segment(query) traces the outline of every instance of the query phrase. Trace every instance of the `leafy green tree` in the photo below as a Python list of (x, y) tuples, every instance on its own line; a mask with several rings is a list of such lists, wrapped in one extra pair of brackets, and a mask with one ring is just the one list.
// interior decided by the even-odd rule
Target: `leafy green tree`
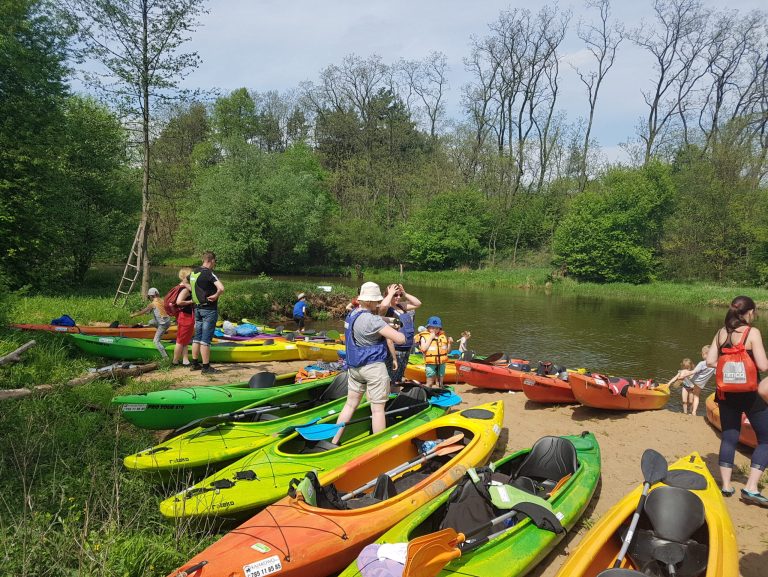
[(566, 274), (579, 280), (602, 283), (617, 282), (646, 283), (653, 279), (657, 268), (664, 221), (673, 203), (673, 187), (667, 167), (655, 161), (640, 169), (615, 168), (609, 171), (595, 186), (576, 198), (560, 226), (556, 229), (553, 246), (555, 262), (565, 270)]
[(463, 265), (474, 265), (479, 263), (485, 255), (488, 236), (490, 229), (490, 217), (486, 200), (478, 192), (467, 191), (448, 192), (435, 196), (413, 215), (404, 227), (404, 238), (407, 248), (407, 260), (418, 267), (428, 269), (443, 269)]
[(49, 249), (61, 269), (66, 269), (74, 280), (81, 280), (98, 254), (110, 254), (112, 249), (120, 249), (133, 238), (140, 208), (140, 196), (134, 174), (128, 170), (126, 133), (115, 116), (107, 109), (93, 100), (75, 96), (67, 99), (64, 110), (62, 144), (60, 151), (61, 178), (56, 192), (48, 198), (57, 199), (49, 204), (47, 221), (54, 224), (52, 233), (54, 237)]
[(56, 161), (63, 100), (67, 90), (65, 85), (67, 45), (70, 29), (48, 2), (35, 0), (8, 0), (0, 3), (0, 273), (12, 288), (27, 284), (38, 285), (42, 280), (50, 246), (50, 223), (46, 218), (46, 208), (52, 203), (48, 195), (56, 190), (59, 173)]

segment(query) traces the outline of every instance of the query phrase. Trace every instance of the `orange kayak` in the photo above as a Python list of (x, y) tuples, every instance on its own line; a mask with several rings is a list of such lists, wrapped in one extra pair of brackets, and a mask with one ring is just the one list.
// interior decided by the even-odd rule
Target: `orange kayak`
[[(756, 434), (751, 424), (745, 414), (742, 414), (742, 421), (739, 439), (739, 442), (749, 447), (756, 448), (757, 444)], [(715, 393), (713, 393), (706, 398), (706, 412), (707, 420), (718, 430), (722, 431), (719, 411), (719, 407), (715, 400)]]
[(657, 386), (648, 385), (649, 381), (639, 381), (615, 377), (605, 377), (594, 373), (588, 374), (571, 373), (569, 381), (573, 393), (577, 401), (583, 405), (595, 408), (614, 410), (653, 410), (663, 408), (669, 399), (669, 384), (662, 384)]
[[(336, 574), (354, 561), (361, 550), (414, 510), (456, 484), (469, 469), (485, 463), (493, 450), (501, 430), (503, 415), (503, 402), (497, 401), (446, 415), (378, 445), (370, 451), (320, 475), (308, 474), (288, 496), (268, 507), (172, 572), (169, 577), (188, 575), (198, 577), (248, 577), (278, 574), (282, 577), (321, 577)], [(433, 440), (438, 446), (417, 448), (416, 440)]]
[(539, 375), (535, 373), (527, 373), (522, 380), (523, 385), (522, 389), (526, 397), (530, 400), (535, 402), (544, 404), (555, 403), (577, 403), (569, 382), (561, 379), (555, 375)]
[[(74, 326), (62, 326), (46, 324), (13, 324), (12, 327), (18, 329), (40, 331), (73, 333), (100, 336), (114, 336), (138, 338), (154, 338), (156, 327), (148, 326), (135, 327), (122, 325), (117, 327), (101, 327), (80, 325)], [(163, 336), (164, 339), (175, 339), (177, 329), (176, 325), (172, 325)]]
[(502, 365), (488, 364), (481, 362), (458, 360), (455, 363), (460, 381), (481, 388), (499, 390), (504, 390), (519, 391), (523, 390), (523, 379), (533, 373), (508, 368), (506, 363)]

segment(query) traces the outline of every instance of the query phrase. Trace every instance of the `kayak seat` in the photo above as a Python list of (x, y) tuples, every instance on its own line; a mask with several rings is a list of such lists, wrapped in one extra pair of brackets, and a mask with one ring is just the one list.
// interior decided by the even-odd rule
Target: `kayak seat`
[(304, 449), (300, 451), (300, 454), (314, 454), (319, 453), (338, 448), (339, 446), (329, 441), (323, 440), (319, 440), (314, 442), (308, 442), (304, 448)]
[(692, 538), (696, 536), (706, 540), (706, 532), (701, 530), (705, 522), (704, 506), (700, 498), (690, 491), (676, 487), (663, 486), (654, 490), (649, 494), (644, 507), (644, 515), (650, 524), (650, 529), (638, 529), (628, 552), (629, 557), (642, 572), (648, 575), (665, 577), (669, 575), (666, 564), (663, 560), (665, 553), (671, 547), (681, 551), (682, 560), (675, 564), (675, 574), (679, 577), (694, 577), (702, 573), (707, 567), (708, 546)]
[(347, 386), (348, 382), (348, 375), (347, 371), (342, 371), (335, 376), (333, 380), (320, 395), (317, 400), (319, 405), (322, 402), (328, 402), (342, 398), (347, 396), (348, 390)]
[(258, 420), (259, 422), (266, 421), (270, 421), (279, 419), (280, 417), (276, 415), (268, 413), (260, 413), (258, 416)]
[(270, 388), (275, 386), (277, 376), (275, 373), (266, 371), (254, 374), (249, 380), (248, 385), (249, 388), (254, 389)]
[(425, 389), (418, 385), (410, 386), (406, 383), (396, 397), (388, 401), (385, 407), (385, 412), (390, 412), (395, 410), (406, 409), (402, 411), (391, 415), (386, 415), (386, 426), (389, 427), (401, 420), (416, 414), (422, 410), (427, 406), (428, 395)]
[(578, 468), (578, 461), (575, 446), (569, 441), (561, 437), (551, 436), (545, 436), (536, 441), (531, 450), (515, 472), (510, 475), (510, 484), (522, 490), (538, 496), (546, 496), (557, 486), (562, 479), (575, 473)]

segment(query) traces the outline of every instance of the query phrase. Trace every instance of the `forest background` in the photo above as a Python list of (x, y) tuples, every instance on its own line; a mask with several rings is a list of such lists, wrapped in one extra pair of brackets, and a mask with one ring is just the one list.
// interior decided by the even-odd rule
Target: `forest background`
[[(2, 3), (0, 106), (0, 281), (13, 289), (45, 290), (79, 281), (94, 262), (124, 262), (142, 214), (142, 163), (148, 172), (148, 241), (152, 264), (189, 262), (206, 249), (215, 250), (221, 269), (275, 273), (338, 273), (357, 266), (439, 270), (487, 267), (552, 266), (553, 275), (594, 282), (709, 281), (764, 285), (768, 279), (768, 199), (765, 180), (768, 145), (768, 15), (709, 9), (696, 0), (656, 0), (649, 25), (631, 30), (613, 17), (609, 0), (588, 1), (579, 20), (552, 2), (537, 10), (502, 10), (483, 36), (468, 39), (465, 65), (473, 80), (461, 88), (463, 115), (450, 119), (446, 112), (446, 56), (436, 52), (422, 59), (385, 62), (378, 56), (350, 54), (288, 92), (243, 87), (225, 94), (161, 94), (153, 103), (147, 151), (138, 147), (141, 119), (127, 112), (102, 84), (101, 100), (72, 91), (70, 79), (83, 75), (82, 28), (66, 1), (14, 0)], [(642, 94), (648, 109), (624, 144), (630, 163), (608, 163), (592, 135), (593, 119), (600, 114), (600, 84), (621, 61), (621, 48), (629, 42), (645, 49), (655, 63)], [(562, 42), (575, 33), (592, 58), (576, 71), (584, 90), (583, 116), (568, 118), (562, 108)]]

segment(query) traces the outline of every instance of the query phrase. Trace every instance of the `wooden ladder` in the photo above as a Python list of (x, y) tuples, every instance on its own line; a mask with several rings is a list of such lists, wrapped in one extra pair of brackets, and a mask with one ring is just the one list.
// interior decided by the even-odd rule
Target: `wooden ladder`
[(129, 294), (130, 294), (140, 273), (141, 265), (141, 257), (139, 249), (143, 234), (143, 226), (140, 224), (138, 228), (117, 290), (113, 302), (113, 306), (125, 305)]

